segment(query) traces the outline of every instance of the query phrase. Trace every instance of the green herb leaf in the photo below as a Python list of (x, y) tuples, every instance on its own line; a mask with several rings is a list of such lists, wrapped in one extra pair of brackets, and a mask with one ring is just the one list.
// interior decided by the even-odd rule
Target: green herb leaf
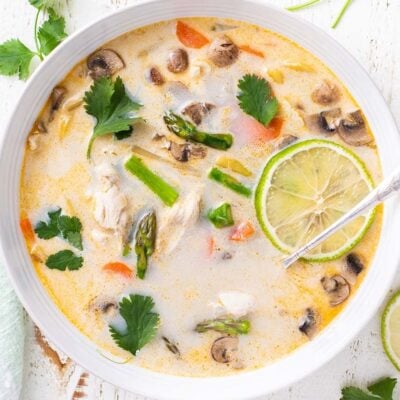
[(215, 227), (220, 228), (228, 227), (234, 225), (234, 222), (232, 214), (231, 205), (227, 203), (225, 203), (220, 206), (216, 208), (209, 211), (207, 215), (208, 219), (212, 222)]
[(130, 352), (134, 355), (149, 342), (155, 337), (159, 323), (159, 314), (153, 312), (154, 302), (152, 298), (148, 296), (136, 295), (131, 295), (122, 299), (119, 305), (120, 314), (127, 324), (125, 331), (121, 331), (114, 326), (110, 325), (109, 329), (112, 337), (118, 346)]
[(35, 231), (39, 238), (47, 240), (57, 236), (60, 236), (70, 243), (73, 246), (79, 249), (79, 250), (83, 250), (81, 233), (82, 225), (80, 221), (77, 217), (70, 217), (65, 215), (61, 215), (62, 209), (57, 209), (56, 211), (48, 212), (49, 222), (40, 221), (35, 227)]
[(131, 126), (128, 130), (122, 131), (121, 131), (114, 133), (114, 137), (118, 140), (122, 140), (131, 137), (131, 136), (133, 132), (133, 127)]
[(58, 226), (61, 234), (64, 239), (68, 241), (71, 245), (79, 249), (79, 250), (83, 250), (81, 233), (82, 225), (80, 221), (77, 217), (71, 217), (63, 215), (59, 217), (58, 222)]
[(397, 383), (397, 379), (395, 378), (384, 378), (379, 381), (368, 387), (368, 390), (375, 395), (379, 396), (384, 400), (391, 400), (393, 399), (393, 395), (394, 389)]
[(48, 212), (49, 222), (47, 223), (43, 221), (39, 222), (34, 229), (39, 238), (47, 240), (57, 236), (60, 234), (60, 230), (58, 226), (58, 220), (61, 214), (61, 210), (59, 207), (56, 211)]
[(243, 111), (257, 120), (264, 125), (268, 125), (278, 112), (278, 100), (273, 96), (270, 85), (265, 79), (254, 75), (246, 74), (240, 81), (239, 79), (238, 87), (240, 91), (238, 96), (239, 104)]
[(208, 133), (199, 131), (195, 125), (176, 114), (172, 112), (169, 112), (163, 116), (164, 121), (169, 131), (184, 139), (203, 144), (210, 147), (220, 150), (227, 150), (232, 146), (233, 140), (233, 136), (228, 133)]
[(250, 322), (247, 320), (236, 320), (229, 318), (222, 319), (222, 318), (211, 320), (207, 320), (200, 323), (196, 325), (195, 331), (201, 333), (206, 332), (212, 330), (221, 333), (227, 334), (233, 336), (243, 334), (248, 334), (250, 330)]
[(393, 400), (393, 393), (398, 379), (392, 378), (385, 378), (369, 386), (368, 389), (369, 393), (358, 388), (352, 386), (348, 387), (342, 389), (342, 395), (341, 400)]
[(81, 268), (83, 264), (83, 258), (74, 254), (71, 250), (63, 250), (49, 256), (46, 261), (46, 266), (51, 269), (57, 269), (62, 271), (69, 270), (77, 270)]
[(89, 159), (93, 143), (96, 138), (107, 134), (120, 132), (129, 130), (132, 124), (143, 119), (132, 114), (133, 112), (138, 110), (142, 105), (130, 99), (126, 93), (124, 84), (119, 76), (115, 81), (108, 77), (102, 77), (94, 82), (89, 91), (85, 93), (84, 100), (86, 112), (95, 117), (97, 121), (88, 147), (87, 154)]
[(29, 0), (29, 3), (33, 6), (38, 9), (47, 8), (53, 6), (54, 0)]
[(175, 203), (179, 196), (178, 192), (170, 185), (159, 176), (157, 175), (148, 168), (139, 157), (133, 156), (125, 163), (125, 167), (127, 171), (134, 175), (140, 180), (163, 201), (166, 205), (171, 206)]
[(252, 190), (244, 185), (232, 176), (225, 173), (214, 166), (209, 173), (208, 177), (211, 179), (236, 192), (247, 197), (250, 197), (252, 193)]
[(40, 46), (40, 52), (47, 55), (55, 48), (61, 43), (61, 41), (67, 37), (65, 30), (65, 21), (63, 17), (57, 15), (53, 9), (49, 8), (48, 12), (49, 16), (39, 29), (37, 34)]
[(35, 54), (18, 39), (12, 39), (7, 41), (0, 45), (0, 74), (9, 76), (13, 75), (18, 74), (20, 79), (26, 79), (29, 75), (29, 68), (31, 61)]

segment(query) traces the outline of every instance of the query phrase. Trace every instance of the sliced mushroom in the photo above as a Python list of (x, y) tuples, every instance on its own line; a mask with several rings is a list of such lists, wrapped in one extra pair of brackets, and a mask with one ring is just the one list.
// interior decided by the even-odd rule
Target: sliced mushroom
[(179, 73), (183, 72), (187, 69), (189, 64), (189, 60), (188, 53), (183, 49), (179, 48), (170, 52), (168, 56), (167, 63), (167, 68), (170, 72), (175, 73)]
[(350, 285), (344, 277), (340, 275), (335, 275), (331, 277), (322, 277), (321, 282), (323, 288), (328, 295), (330, 304), (333, 307), (338, 305), (342, 303), (349, 297), (350, 293)]
[(204, 117), (215, 107), (213, 104), (204, 102), (196, 102), (186, 106), (181, 113), (191, 118), (192, 121), (197, 125), (201, 124), (203, 117)]
[(233, 256), (231, 252), (229, 252), (225, 251), (225, 253), (224, 251), (221, 257), (224, 260), (229, 260), (233, 258)]
[(211, 44), (208, 51), (208, 55), (211, 61), (218, 67), (225, 67), (235, 63), (238, 58), (239, 54), (239, 49), (237, 45), (233, 43), (233, 41), (227, 36), (225, 35), (215, 39)]
[(298, 140), (298, 137), (297, 137), (293, 135), (283, 135), (277, 142), (275, 146), (276, 149), (279, 150), (289, 146)]
[(237, 358), (239, 341), (237, 337), (225, 336), (219, 338), (215, 340), (211, 348), (211, 353), (212, 357), (216, 362), (221, 363), (226, 363), (235, 362), (239, 359)]
[(116, 301), (108, 299), (95, 299), (90, 303), (89, 308), (97, 312), (99, 312), (105, 317), (108, 319), (114, 317), (118, 309), (118, 305)]
[(346, 270), (350, 272), (355, 275), (359, 275), (362, 271), (364, 269), (364, 265), (360, 257), (355, 253), (349, 253), (346, 257)]
[(38, 132), (39, 133), (46, 133), (48, 132), (46, 124), (43, 120), (38, 120), (36, 124), (36, 129)]
[(87, 60), (87, 66), (90, 71), (90, 76), (95, 80), (101, 77), (109, 77), (124, 68), (125, 65), (122, 59), (114, 50), (108, 49), (100, 49), (89, 56)]
[(51, 94), (50, 101), (51, 99), (51, 111), (55, 111), (59, 109), (64, 99), (67, 92), (67, 89), (61, 86), (56, 86), (53, 90)]
[(322, 105), (328, 105), (337, 102), (340, 98), (340, 91), (338, 87), (333, 83), (325, 79), (321, 84), (318, 85), (311, 95), (312, 100), (316, 103)]
[(170, 352), (174, 354), (178, 357), (182, 356), (181, 355), (180, 351), (176, 343), (172, 342), (171, 340), (164, 336), (162, 336), (162, 338), (167, 348)]
[(148, 72), (148, 78), (150, 82), (157, 86), (164, 84), (165, 80), (159, 69), (155, 67), (151, 67)]
[(350, 113), (341, 121), (338, 132), (342, 140), (348, 144), (355, 146), (361, 146), (369, 143), (373, 140), (369, 133), (362, 114), (361, 110), (357, 110), (351, 113)]
[(298, 326), (299, 331), (303, 333), (310, 338), (311, 338), (315, 335), (317, 328), (317, 315), (315, 311), (311, 308), (307, 308), (305, 314), (301, 319), (299, 327)]
[(308, 116), (305, 117), (306, 122), (309, 129), (315, 132), (320, 133), (326, 135), (331, 135), (337, 132), (339, 126), (341, 122), (341, 108), (335, 108), (333, 109), (321, 112), (321, 113)]
[(196, 158), (204, 158), (207, 154), (207, 150), (203, 146), (195, 145), (188, 143), (181, 144), (171, 141), (170, 140), (168, 149), (173, 157), (178, 161), (183, 162), (188, 162), (191, 157)]

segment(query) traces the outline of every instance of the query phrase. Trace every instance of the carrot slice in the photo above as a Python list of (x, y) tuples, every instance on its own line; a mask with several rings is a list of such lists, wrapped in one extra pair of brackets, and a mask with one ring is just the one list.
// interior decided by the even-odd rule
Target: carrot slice
[(181, 43), (187, 47), (192, 48), (200, 48), (209, 43), (209, 40), (203, 35), (185, 23), (181, 21), (177, 21), (176, 30), (176, 34)]
[(242, 51), (243, 51), (261, 58), (264, 58), (264, 53), (251, 47), (247, 45), (243, 45), (239, 47)]
[(207, 253), (210, 258), (213, 254), (215, 247), (215, 241), (212, 235), (208, 239)]
[(269, 140), (274, 139), (280, 135), (281, 131), (284, 121), (283, 119), (279, 117), (275, 117), (266, 128), (265, 135), (265, 140)]
[(131, 278), (132, 276), (132, 271), (126, 264), (119, 262), (111, 262), (103, 266), (103, 270), (109, 272), (111, 272), (119, 274), (127, 278)]
[(24, 236), (27, 241), (31, 241), (32, 243), (35, 239), (35, 236), (33, 228), (31, 223), (29, 219), (27, 218), (21, 218), (20, 223), (20, 227)]
[(243, 138), (245, 142), (264, 141), (269, 141), (274, 139), (280, 135), (281, 129), (283, 125), (284, 121), (281, 117), (275, 117), (268, 126), (265, 126), (252, 117), (245, 115), (243, 115), (235, 120), (235, 123), (232, 128), (232, 132), (236, 135)]
[(235, 228), (230, 237), (231, 240), (236, 241), (244, 241), (246, 240), (254, 234), (255, 230), (254, 226), (248, 221), (246, 221), (241, 223), (236, 227)]

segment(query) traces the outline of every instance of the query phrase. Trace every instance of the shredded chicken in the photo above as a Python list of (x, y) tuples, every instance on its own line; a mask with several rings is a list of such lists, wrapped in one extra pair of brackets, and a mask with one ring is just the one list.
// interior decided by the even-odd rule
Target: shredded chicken
[(228, 291), (219, 293), (218, 298), (219, 301), (210, 303), (210, 305), (213, 309), (216, 317), (227, 314), (235, 318), (239, 318), (244, 316), (254, 310), (255, 306), (255, 300), (253, 296), (243, 292), (237, 291)]
[(127, 234), (130, 218), (127, 209), (128, 205), (128, 201), (127, 197), (121, 189), (119, 175), (113, 166), (107, 162), (99, 165), (95, 168), (95, 172), (98, 182), (99, 188), (94, 192), (93, 197), (95, 201), (95, 205), (94, 216), (99, 225), (103, 228), (109, 230), (114, 231), (121, 239), (125, 239)]
[(167, 255), (171, 253), (177, 246), (188, 228), (194, 225), (199, 220), (201, 201), (201, 195), (202, 191), (199, 187), (192, 191), (182, 200), (176, 203), (171, 209), (167, 210), (162, 217), (157, 239), (157, 254), (161, 253)]

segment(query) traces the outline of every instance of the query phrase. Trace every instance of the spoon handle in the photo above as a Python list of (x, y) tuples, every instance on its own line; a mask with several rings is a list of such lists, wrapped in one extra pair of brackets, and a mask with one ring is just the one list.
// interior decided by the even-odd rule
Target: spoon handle
[(296, 261), (325, 240), (331, 235), (340, 229), (349, 222), (384, 201), (394, 193), (400, 190), (400, 167), (398, 167), (389, 177), (385, 179), (363, 199), (348, 212), (340, 218), (325, 230), (318, 235), (308, 243), (297, 250), (288, 257), (284, 258), (282, 262), (286, 269)]

